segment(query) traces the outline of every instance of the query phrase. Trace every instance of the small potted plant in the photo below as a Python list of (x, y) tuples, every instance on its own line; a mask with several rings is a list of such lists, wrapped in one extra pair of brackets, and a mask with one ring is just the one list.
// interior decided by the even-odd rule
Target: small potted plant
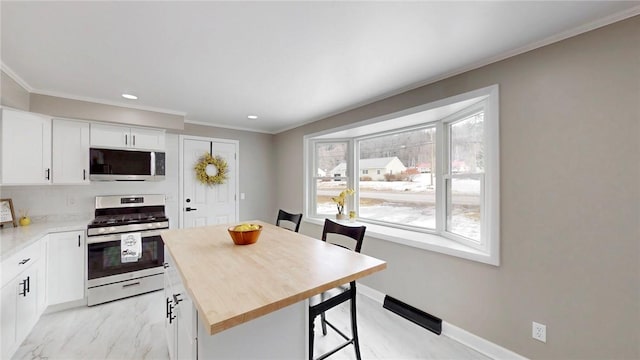
[(345, 220), (347, 216), (344, 212), (345, 200), (348, 195), (352, 195), (356, 192), (352, 189), (348, 188), (347, 189), (343, 191), (336, 197), (332, 197), (332, 199), (336, 204), (338, 212), (338, 214), (336, 214), (336, 219), (339, 220)]

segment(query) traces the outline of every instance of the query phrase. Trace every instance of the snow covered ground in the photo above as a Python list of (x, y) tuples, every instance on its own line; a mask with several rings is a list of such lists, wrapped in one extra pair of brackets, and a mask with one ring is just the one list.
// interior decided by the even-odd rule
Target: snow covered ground
[[(367, 196), (361, 196), (360, 213), (357, 217), (420, 227), (427, 229), (435, 229), (435, 207), (432, 200), (424, 199), (434, 199), (435, 187), (430, 185), (430, 174), (421, 174), (414, 176), (413, 181), (397, 181), (393, 182), (381, 181), (361, 181), (359, 191)], [(471, 204), (454, 205), (448, 228), (453, 232), (472, 239), (480, 240), (480, 216), (478, 204), (480, 189), (480, 181), (471, 179), (457, 179), (455, 184), (453, 193), (454, 203), (457, 197), (471, 198)], [(333, 195), (319, 197), (318, 213), (333, 216), (336, 212), (336, 205), (331, 201), (330, 196), (337, 196), (346, 186), (345, 181), (327, 181), (318, 183), (318, 194), (331, 194)]]

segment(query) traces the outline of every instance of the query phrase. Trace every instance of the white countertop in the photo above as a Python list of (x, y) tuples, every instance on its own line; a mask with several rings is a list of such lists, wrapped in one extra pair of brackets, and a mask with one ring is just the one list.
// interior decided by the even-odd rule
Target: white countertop
[(9, 224), (5, 224), (4, 228), (0, 229), (0, 260), (4, 261), (6, 259), (17, 252), (40, 239), (44, 236), (50, 233), (71, 231), (86, 230), (87, 226), (91, 219), (87, 218), (73, 217), (65, 218), (48, 218), (32, 219), (32, 223), (27, 226), (23, 226), (13, 227)]

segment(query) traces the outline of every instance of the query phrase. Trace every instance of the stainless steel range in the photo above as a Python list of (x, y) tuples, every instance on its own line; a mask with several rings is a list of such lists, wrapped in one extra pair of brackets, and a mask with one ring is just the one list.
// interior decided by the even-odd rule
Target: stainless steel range
[[(87, 298), (89, 306), (153, 291), (163, 289), (164, 244), (159, 234), (161, 229), (169, 229), (169, 222), (165, 214), (165, 195), (130, 195), (128, 196), (97, 196), (95, 202), (95, 218), (88, 226), (87, 234), (88, 262)], [(139, 254), (131, 258), (130, 253), (122, 248), (128, 238), (139, 239), (141, 246)]]

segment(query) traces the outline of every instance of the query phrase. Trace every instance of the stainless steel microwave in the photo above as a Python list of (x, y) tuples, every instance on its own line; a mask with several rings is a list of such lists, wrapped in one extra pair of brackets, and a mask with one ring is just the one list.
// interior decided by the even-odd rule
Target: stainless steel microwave
[(165, 176), (165, 153), (156, 151), (124, 150), (94, 148), (90, 148), (90, 180), (99, 181), (136, 181), (153, 180), (151, 181), (163, 180)]

